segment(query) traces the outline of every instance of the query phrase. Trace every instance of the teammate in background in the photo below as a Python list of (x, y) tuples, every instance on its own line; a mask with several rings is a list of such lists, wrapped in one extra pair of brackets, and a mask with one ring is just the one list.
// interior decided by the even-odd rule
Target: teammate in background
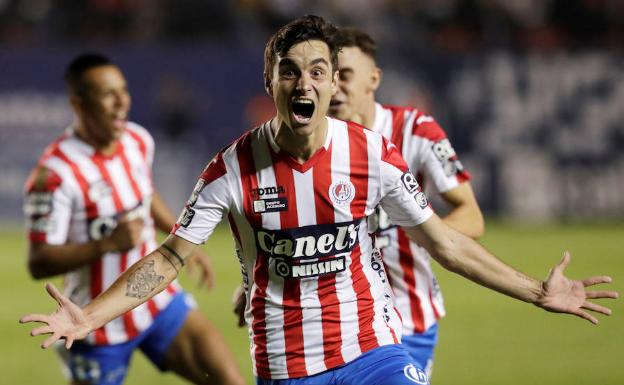
[[(343, 120), (356, 122), (377, 132), (395, 144), (421, 186), (429, 182), (452, 209), (443, 219), (445, 223), (460, 232), (475, 239), (482, 236), (484, 228), (483, 217), (469, 182), (470, 174), (463, 168), (444, 131), (433, 119), (415, 108), (382, 105), (376, 102), (375, 93), (382, 79), (382, 71), (376, 65), (376, 43), (369, 35), (360, 30), (352, 28), (340, 28), (340, 35), (343, 47), (338, 56), (338, 91), (331, 100), (329, 114)], [(445, 315), (443, 298), (429, 261), (430, 257), (427, 251), (409, 239), (405, 231), (392, 223), (383, 209), (379, 208), (377, 215), (370, 217), (376, 221), (370, 230), (376, 230), (375, 246), (380, 248), (389, 276), (389, 280), (395, 296), (395, 303), (401, 315), (403, 326), (402, 342), (413, 356), (431, 375), (434, 351), (437, 341), (438, 329), (437, 320)]]
[(205, 169), (173, 231), (160, 247), (127, 270), (107, 291), (81, 309), (48, 284), (48, 291), (61, 305), (53, 315), (33, 314), (22, 317), (21, 322), (43, 322), (30, 335), (52, 334), (42, 343), (44, 348), (64, 337), (67, 348), (97, 327), (153, 297), (175, 279), (188, 256), (211, 235), (216, 225), (227, 216), (234, 237), (247, 291), (246, 315), (252, 344), (251, 353), (258, 384), (351, 384), (408, 385), (428, 383), (427, 378), (400, 343), (400, 328), (394, 328), (398, 315), (385, 288), (383, 267), (374, 251), (366, 220), (380, 203), (394, 223), (404, 227), (407, 233), (418, 240), (444, 266), (483, 285), (554, 312), (570, 313), (596, 323), (596, 319), (583, 308), (610, 315), (610, 309), (590, 302), (586, 298), (614, 298), (618, 294), (610, 291), (586, 292), (584, 286), (611, 281), (602, 275), (581, 281), (568, 280), (562, 273), (570, 259), (567, 253), (544, 283), (510, 268), (471, 239), (445, 225), (433, 212), (394, 145), (364, 127), (326, 117), (330, 100), (337, 87), (337, 55), (340, 48), (336, 28), (318, 16), (304, 16), (284, 26), (272, 36), (265, 49), (265, 85), (277, 108), (276, 117), (252, 130), (218, 153)]
[[(125, 79), (119, 68), (106, 57), (98, 54), (85, 54), (77, 57), (68, 66), (65, 76), (70, 100), (76, 119), (63, 135), (47, 147), (26, 184), (25, 213), (27, 217), (30, 244), (28, 266), (33, 277), (41, 278), (64, 274), (65, 294), (76, 303), (84, 306), (109, 287), (121, 273), (142, 257), (156, 248), (155, 227), (168, 233), (177, 221), (153, 187), (151, 170), (154, 152), (154, 142), (147, 130), (127, 120), (130, 107), (130, 97)], [(87, 338), (66, 351), (61, 345), (59, 351), (71, 384), (121, 384), (126, 375), (133, 350), (139, 349), (161, 370), (171, 370), (195, 384), (243, 384), (244, 380), (222, 337), (211, 323), (197, 310), (193, 299), (185, 293), (176, 281), (170, 281), (160, 293), (142, 305), (97, 328)], [(210, 285), (212, 281), (210, 266), (206, 256), (196, 249), (193, 259), (203, 270), (203, 280)]]

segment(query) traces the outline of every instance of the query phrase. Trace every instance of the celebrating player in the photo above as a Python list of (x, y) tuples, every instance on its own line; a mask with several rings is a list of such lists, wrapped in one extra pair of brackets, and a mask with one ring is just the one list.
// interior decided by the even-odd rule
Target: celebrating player
[[(84, 54), (74, 59), (68, 66), (66, 77), (70, 100), (76, 116), (74, 124), (47, 148), (27, 183), (25, 209), (29, 230), (29, 268), (35, 279), (64, 274), (66, 295), (77, 304), (85, 305), (109, 287), (121, 273), (157, 246), (154, 227), (168, 232), (175, 222), (175, 218), (152, 187), (151, 169), (154, 152), (153, 139), (144, 128), (127, 120), (130, 107), (130, 98), (125, 79), (119, 68), (107, 58), (98, 54)], [(161, 292), (140, 306), (98, 326), (83, 342), (77, 342), (66, 352), (61, 345), (59, 352), (73, 384), (121, 384), (126, 375), (132, 351), (139, 348), (160, 370), (171, 370), (196, 384), (243, 384), (244, 380), (222, 338), (211, 323), (196, 309), (193, 301), (176, 281), (169, 280)], [(212, 280), (210, 266), (197, 249), (193, 260), (200, 262), (207, 283)]]
[[(375, 94), (383, 74), (376, 64), (376, 43), (367, 33), (354, 28), (341, 28), (339, 33), (343, 47), (338, 56), (338, 92), (333, 96), (329, 111), (330, 115), (346, 121), (354, 121), (379, 133), (395, 144), (422, 187), (428, 181), (453, 209), (442, 219), (446, 224), (473, 238), (477, 238), (483, 234), (483, 218), (469, 182), (470, 175), (463, 167), (443, 130), (433, 118), (414, 108), (381, 105), (375, 101)], [(395, 303), (402, 317), (403, 329), (402, 342), (417, 361), (431, 374), (434, 350), (438, 333), (437, 320), (446, 314), (441, 292), (429, 262), (430, 257), (427, 251), (409, 239), (405, 231), (389, 222), (387, 213), (380, 207), (374, 217), (376, 234), (375, 245), (380, 249), (390, 277), (389, 281), (395, 296)]]
[(53, 315), (33, 314), (22, 317), (21, 322), (44, 322), (30, 334), (52, 334), (43, 343), (43, 348), (64, 337), (67, 348), (100, 325), (151, 298), (175, 278), (190, 253), (210, 236), (218, 222), (227, 217), (233, 234), (244, 277), (247, 300), (245, 313), (250, 330), (252, 360), (258, 384), (354, 384), (408, 385), (428, 383), (426, 376), (399, 342), (401, 330), (395, 327), (398, 319), (385, 284), (385, 274), (379, 255), (375, 255), (366, 219), (380, 203), (394, 223), (404, 227), (408, 235), (417, 238), (442, 265), (481, 284), (551, 311), (570, 313), (597, 322), (584, 308), (609, 315), (610, 309), (588, 302), (587, 298), (616, 297), (615, 291), (586, 292), (584, 286), (610, 281), (610, 277), (596, 277), (577, 282), (562, 276), (570, 257), (566, 255), (545, 282), (535, 280), (507, 266), (469, 238), (445, 225), (433, 212), (397, 148), (380, 135), (361, 126), (327, 117), (330, 100), (337, 87), (337, 56), (340, 48), (336, 28), (318, 16), (305, 16), (285, 25), (270, 38), (265, 50), (265, 84), (277, 107), (276, 117), (249, 132), (218, 153), (204, 170), (174, 230), (161, 246), (128, 269), (110, 288), (82, 309), (50, 287), (50, 291), (60, 306)]

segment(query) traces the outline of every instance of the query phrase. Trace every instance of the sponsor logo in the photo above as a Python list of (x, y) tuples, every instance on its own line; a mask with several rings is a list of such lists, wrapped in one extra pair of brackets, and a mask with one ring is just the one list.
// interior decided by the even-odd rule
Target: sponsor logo
[(254, 213), (265, 213), (274, 212), (287, 211), (288, 207), (287, 198), (281, 197), (282, 198), (269, 199), (265, 199), (257, 200), (253, 201), (253, 205)]
[(353, 184), (349, 181), (337, 181), (332, 183), (329, 189), (329, 194), (331, 201), (335, 204), (339, 206), (345, 206), (350, 204), (355, 196), (355, 188)]
[(191, 208), (190, 207), (186, 207), (183, 211), (178, 220), (178, 224), (186, 228), (189, 226), (193, 219), (195, 215), (195, 211)]
[(26, 197), (24, 205), (24, 211), (27, 216), (39, 216), (46, 215), (52, 212), (53, 204), (53, 193), (49, 192), (30, 192)]
[(417, 384), (426, 385), (428, 384), (428, 378), (425, 372), (421, 368), (416, 368), (413, 364), (409, 364), (404, 367), (403, 371), (406, 378), (413, 382)]
[(419, 189), (419, 185), (416, 178), (415, 178), (411, 172), (407, 171), (401, 176), (401, 180), (404, 186), (409, 193), (412, 194), (418, 190)]
[(341, 255), (334, 258), (309, 262), (311, 261), (300, 262), (293, 260), (289, 261), (282, 258), (276, 258), (275, 263), (275, 270), (276, 274), (284, 278), (304, 278), (320, 276), (320, 275), (333, 274), (344, 271), (346, 269), (345, 256)]
[(254, 197), (261, 197), (265, 195), (276, 195), (285, 193), (285, 188), (282, 186), (270, 186), (268, 187), (260, 187), (252, 189), (251, 192)]
[(189, 199), (187, 203), (188, 206), (194, 206), (197, 201), (199, 196), (205, 185), (205, 180), (201, 179), (199, 179), (194, 188), (190, 198)]
[(418, 205), (422, 208), (423, 208), (427, 207), (428, 203), (428, 201), (426, 196), (423, 191), (419, 192), (414, 196), (414, 197)]
[(458, 172), (462, 172), (464, 168), (462, 164), (458, 159), (457, 155), (450, 142), (448, 139), (444, 139), (438, 142), (437, 142), (432, 145), (432, 150), (434, 154), (438, 159), (441, 163), (445, 173), (448, 176), (456, 175)]
[(256, 242), (258, 249), (274, 257), (285, 257), (309, 259), (315, 259), (350, 252), (358, 242), (358, 233), (360, 220), (330, 224), (304, 226), (299, 228), (276, 230), (256, 230)]

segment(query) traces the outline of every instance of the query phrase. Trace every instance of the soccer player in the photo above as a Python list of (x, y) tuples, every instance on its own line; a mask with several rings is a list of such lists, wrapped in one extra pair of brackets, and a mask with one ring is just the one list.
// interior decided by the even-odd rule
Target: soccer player
[[(29, 269), (34, 278), (41, 278), (64, 274), (65, 292), (70, 299), (79, 305), (86, 305), (111, 285), (117, 277), (143, 256), (156, 248), (155, 227), (162, 231), (170, 231), (176, 219), (153, 188), (151, 167), (154, 154), (154, 141), (146, 129), (127, 120), (131, 101), (125, 78), (119, 68), (106, 57), (98, 54), (82, 54), (68, 65), (65, 76), (70, 100), (76, 119), (64, 134), (47, 147), (26, 184), (25, 212), (29, 231)], [(185, 293), (177, 282), (172, 280), (163, 287), (163, 291), (140, 306), (98, 326), (85, 340), (74, 344), (69, 351), (60, 346), (59, 352), (72, 384), (121, 384), (126, 375), (133, 350), (140, 349), (160, 370), (171, 370), (195, 384), (243, 384), (244, 380), (222, 337), (215, 328), (197, 309), (192, 298)], [(207, 257), (196, 250), (194, 260), (203, 263), (204, 280), (211, 280)]]
[(47, 289), (60, 305), (53, 315), (33, 314), (22, 317), (21, 322), (43, 322), (30, 335), (51, 334), (41, 345), (45, 348), (63, 337), (67, 348), (97, 327), (153, 297), (175, 279), (188, 256), (210, 236), (218, 222), (227, 217), (234, 237), (247, 293), (246, 316), (250, 331), (252, 360), (258, 384), (353, 384), (408, 385), (428, 383), (426, 375), (401, 345), (397, 316), (384, 282), (385, 273), (379, 255), (375, 255), (366, 219), (380, 203), (394, 223), (404, 227), (409, 236), (416, 237), (442, 265), (479, 283), (551, 311), (571, 313), (597, 323), (597, 319), (583, 309), (609, 314), (610, 309), (590, 302), (586, 298), (616, 297), (615, 291), (586, 292), (584, 286), (611, 281), (604, 276), (575, 281), (562, 276), (569, 259), (568, 253), (543, 283), (509, 267), (466, 236), (450, 228), (435, 215), (396, 147), (378, 134), (359, 125), (326, 117), (330, 100), (337, 87), (337, 55), (340, 48), (336, 28), (318, 16), (304, 16), (284, 26), (271, 37), (265, 49), (265, 84), (277, 107), (276, 117), (247, 133), (217, 154), (204, 170), (172, 234), (154, 251), (130, 267), (108, 290), (81, 309), (49, 284)]
[[(382, 79), (382, 71), (376, 65), (376, 43), (367, 33), (354, 28), (341, 28), (339, 33), (343, 47), (338, 56), (338, 90), (331, 100), (329, 114), (343, 120), (356, 122), (381, 134), (395, 144), (422, 187), (426, 181), (430, 183), (452, 209), (443, 219), (446, 224), (475, 239), (483, 234), (483, 218), (469, 182), (470, 174), (463, 168), (444, 131), (433, 118), (415, 108), (381, 105), (375, 101), (375, 93)], [(387, 270), (395, 297), (395, 303), (401, 315), (403, 326), (402, 342), (417, 361), (431, 374), (434, 353), (438, 332), (437, 320), (445, 315), (443, 298), (429, 261), (430, 257), (426, 249), (409, 240), (406, 232), (388, 220), (388, 216), (380, 206), (376, 215), (370, 218), (375, 220), (372, 230), (376, 230), (375, 246), (380, 248)]]

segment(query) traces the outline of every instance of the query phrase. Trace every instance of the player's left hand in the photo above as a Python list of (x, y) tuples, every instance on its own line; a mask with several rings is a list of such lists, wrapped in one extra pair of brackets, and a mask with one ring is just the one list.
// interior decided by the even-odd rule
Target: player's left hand
[(598, 320), (586, 310), (592, 311), (606, 315), (610, 315), (612, 311), (608, 308), (588, 301), (588, 299), (611, 298), (618, 298), (618, 293), (614, 291), (589, 291), (584, 288), (603, 283), (608, 283), (612, 281), (611, 277), (607, 276), (596, 276), (580, 280), (572, 280), (564, 276), (564, 271), (571, 259), (570, 253), (566, 251), (560, 263), (550, 270), (548, 277), (542, 286), (542, 292), (535, 304), (543, 308), (548, 311), (559, 313), (568, 313), (583, 318), (594, 324), (598, 324)]
[(188, 258), (187, 266), (189, 275), (194, 273), (198, 268), (200, 272), (200, 279), (199, 277), (198, 287), (205, 285), (208, 289), (212, 289), (215, 284), (215, 275), (213, 270), (211, 261), (210, 257), (201, 250), (202, 249), (197, 248), (195, 252)]

